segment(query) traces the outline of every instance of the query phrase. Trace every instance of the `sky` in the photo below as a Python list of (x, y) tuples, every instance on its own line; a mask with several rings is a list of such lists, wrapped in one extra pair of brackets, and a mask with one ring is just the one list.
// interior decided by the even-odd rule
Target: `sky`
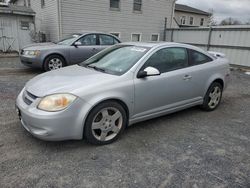
[(214, 15), (216, 21), (219, 22), (224, 19), (230, 17), (237, 19), (243, 22), (250, 21), (250, 0), (178, 0), (177, 3), (182, 4), (188, 5), (205, 11), (209, 11), (209, 10), (213, 9)]

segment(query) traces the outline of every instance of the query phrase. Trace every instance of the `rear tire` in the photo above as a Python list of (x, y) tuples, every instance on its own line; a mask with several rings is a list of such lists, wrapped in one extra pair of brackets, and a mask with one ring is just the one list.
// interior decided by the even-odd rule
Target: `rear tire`
[(59, 69), (66, 66), (66, 62), (65, 62), (64, 58), (63, 58), (59, 55), (51, 55), (45, 59), (44, 66), (43, 66), (45, 71), (49, 71)]
[(201, 108), (206, 111), (213, 111), (218, 108), (218, 107), (220, 104), (222, 96), (223, 90), (223, 88), (221, 84), (217, 82), (213, 82), (215, 83), (212, 83), (207, 92), (204, 98), (204, 101), (202, 106), (201, 104)]
[(87, 142), (88, 142), (95, 145), (102, 145), (109, 144), (117, 140), (124, 130), (126, 126), (127, 122), (127, 117), (126, 112), (122, 106), (118, 103), (114, 101), (107, 101), (98, 105), (92, 109), (87, 118), (85, 123), (83, 135)]

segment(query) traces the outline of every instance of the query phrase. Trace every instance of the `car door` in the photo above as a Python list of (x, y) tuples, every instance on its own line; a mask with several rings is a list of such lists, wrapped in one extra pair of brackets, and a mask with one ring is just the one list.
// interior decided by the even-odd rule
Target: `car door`
[(203, 98), (206, 92), (207, 88), (207, 84), (211, 75), (212, 75), (219, 70), (217, 70), (218, 67), (213, 63), (213, 59), (205, 54), (192, 49), (188, 49), (189, 53), (189, 59), (190, 73), (192, 76), (192, 83), (194, 88), (195, 86), (195, 90), (192, 90), (196, 93), (194, 94)]
[(79, 39), (74, 43), (76, 45), (72, 45), (70, 49), (70, 59), (71, 63), (76, 64), (76, 63), (80, 63), (84, 61), (92, 56), (97, 53), (97, 35), (95, 34), (89, 34), (84, 36)]
[(99, 45), (97, 47), (97, 51), (100, 51), (111, 46), (115, 44), (120, 43), (120, 41), (119, 41), (114, 37), (110, 35), (103, 34), (99, 34), (98, 37), (99, 41), (98, 42)]
[(192, 68), (188, 68), (188, 54), (187, 49), (183, 48), (176, 47), (170, 48), (164, 48), (159, 50), (152, 55), (145, 63), (140, 70), (143, 70), (148, 67), (153, 67), (159, 70), (162, 73), (158, 76), (155, 76), (143, 78), (135, 78), (135, 87), (134, 118), (150, 115), (172, 109), (181, 107), (194, 101), (198, 100), (193, 92), (192, 76), (190, 74)]

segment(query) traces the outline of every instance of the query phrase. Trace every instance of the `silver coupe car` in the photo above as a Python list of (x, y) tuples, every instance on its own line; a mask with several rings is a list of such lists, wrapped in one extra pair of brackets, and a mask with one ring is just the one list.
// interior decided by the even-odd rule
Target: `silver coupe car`
[(70, 35), (70, 37), (64, 39), (56, 43), (37, 43), (27, 46), (20, 51), (20, 55), (21, 63), (27, 66), (39, 68), (48, 71), (64, 67), (68, 65), (77, 64), (84, 61), (102, 50), (115, 44), (120, 43), (120, 40), (116, 37), (112, 35), (107, 34), (103, 33), (88, 32), (84, 33), (78, 33)]
[(170, 43), (125, 43), (115, 45), (99, 53), (82, 63), (42, 74), (30, 80), (25, 86), (19, 95), (16, 102), (17, 110), (23, 127), (34, 136), (44, 140), (48, 140), (53, 141), (84, 138), (89, 142), (93, 144), (107, 144), (112, 142), (118, 138), (126, 127), (135, 123), (171, 113), (197, 105), (202, 107), (205, 111), (211, 111), (216, 109), (220, 103), (223, 90), (226, 88), (230, 72), (228, 60), (224, 58), (216, 57), (198, 48), (184, 44)]

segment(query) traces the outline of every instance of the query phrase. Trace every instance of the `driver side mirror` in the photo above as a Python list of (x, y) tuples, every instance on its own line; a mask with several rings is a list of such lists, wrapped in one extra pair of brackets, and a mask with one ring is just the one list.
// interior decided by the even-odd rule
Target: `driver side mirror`
[(81, 46), (83, 44), (79, 41), (76, 41), (74, 44), (75, 47)]
[(159, 70), (153, 67), (149, 67), (145, 68), (143, 71), (139, 71), (137, 77), (138, 78), (143, 78), (151, 76), (157, 76), (161, 74)]

